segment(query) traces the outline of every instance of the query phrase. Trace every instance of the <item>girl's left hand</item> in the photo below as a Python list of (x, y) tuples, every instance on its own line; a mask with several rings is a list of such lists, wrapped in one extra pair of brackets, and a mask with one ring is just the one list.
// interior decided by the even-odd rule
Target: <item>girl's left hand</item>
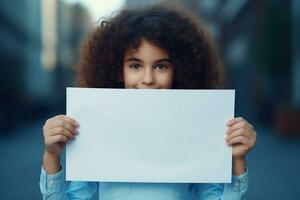
[(256, 140), (256, 132), (251, 124), (241, 117), (236, 118), (232, 119), (231, 120), (227, 122), (228, 129), (226, 133), (227, 134), (226, 139), (227, 144), (232, 146), (233, 150), (233, 159), (240, 160), (245, 159), (246, 154), (255, 146)]

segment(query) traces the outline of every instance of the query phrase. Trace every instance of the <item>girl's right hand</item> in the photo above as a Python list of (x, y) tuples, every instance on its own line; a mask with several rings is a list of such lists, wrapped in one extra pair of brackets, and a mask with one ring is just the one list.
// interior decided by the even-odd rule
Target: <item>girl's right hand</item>
[(65, 115), (57, 115), (52, 118), (48, 119), (44, 125), (43, 128), (45, 147), (45, 154), (51, 155), (51, 157), (54, 157), (59, 158), (62, 151), (66, 144), (70, 139), (74, 139), (76, 135), (78, 124), (75, 120)]

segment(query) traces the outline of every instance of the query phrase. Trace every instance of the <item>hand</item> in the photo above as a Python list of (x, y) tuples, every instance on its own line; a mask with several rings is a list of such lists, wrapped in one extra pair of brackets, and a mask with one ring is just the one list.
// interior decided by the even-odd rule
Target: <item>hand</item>
[(241, 117), (236, 118), (232, 119), (231, 120), (227, 122), (228, 129), (226, 133), (227, 135), (226, 140), (227, 144), (232, 146), (233, 150), (233, 159), (236, 160), (245, 160), (245, 157), (248, 152), (255, 146), (256, 140), (256, 133), (252, 125), (246, 121), (246, 120)]
[(78, 123), (73, 119), (67, 116), (63, 115), (59, 115), (52, 118), (48, 119), (43, 127), (44, 138), (45, 144), (45, 155), (49, 156), (49, 155), (54, 158), (59, 158), (62, 151), (65, 145), (70, 139), (74, 139), (76, 134), (77, 130)]

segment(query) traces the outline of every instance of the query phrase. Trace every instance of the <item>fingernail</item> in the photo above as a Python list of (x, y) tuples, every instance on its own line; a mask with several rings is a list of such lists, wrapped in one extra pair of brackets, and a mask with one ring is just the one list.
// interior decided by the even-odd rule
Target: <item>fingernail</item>
[(74, 131), (73, 129), (72, 135), (74, 135), (75, 137), (77, 130), (76, 128)]

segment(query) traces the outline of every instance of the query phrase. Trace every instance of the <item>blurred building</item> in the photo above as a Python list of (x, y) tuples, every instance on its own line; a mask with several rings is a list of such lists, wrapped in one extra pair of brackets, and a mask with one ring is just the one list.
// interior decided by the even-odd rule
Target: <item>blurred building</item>
[(42, 98), (44, 93), (36, 87), (39, 86), (43, 87), (45, 92), (50, 87), (49, 78), (42, 68), (40, 62), (40, 50), (41, 46), (40, 33), (40, 0), (24, 1), (13, 1), (5, 0), (0, 2), (0, 45), (1, 43), (0, 54), (1, 58), (0, 61), (1, 65), (0, 72), (0, 95), (0, 127), (6, 127), (12, 124), (15, 119), (20, 119), (21, 115), (26, 115), (27, 106), (32, 103), (35, 97)]
[(89, 29), (91, 24), (87, 10), (78, 4), (74, 5), (68, 5), (62, 1), (54, 0), (36, 0), (26, 1), (4, 0), (0, 2), (0, 64), (0, 129), (12, 127), (16, 124), (25, 120), (30, 120), (42, 116), (43, 112), (48, 112), (56, 108), (64, 108), (64, 92), (66, 86), (72, 86), (74, 63), (78, 56), (78, 44)]

